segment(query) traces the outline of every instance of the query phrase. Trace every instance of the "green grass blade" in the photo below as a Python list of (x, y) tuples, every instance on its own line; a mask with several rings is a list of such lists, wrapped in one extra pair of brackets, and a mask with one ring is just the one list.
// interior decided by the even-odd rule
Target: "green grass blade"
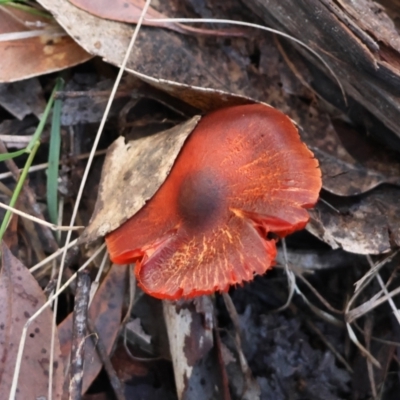
[[(30, 153), (23, 170), (22, 170), (21, 174), (14, 191), (9, 204), (11, 207), (15, 207), (17, 201), (22, 188), (29, 171), (29, 169), (32, 163), (40, 144), (39, 140)], [(11, 211), (7, 211), (1, 225), (0, 230), (0, 244), (10, 221), (12, 213)]]
[(43, 131), (46, 122), (49, 115), (50, 111), (53, 106), (55, 94), (58, 90), (62, 87), (63, 83), (62, 79), (58, 78), (55, 86), (50, 97), (40, 121), (34, 133), (30, 142), (26, 148), (26, 152), (30, 152), (35, 145), (36, 143), (39, 139)]
[[(47, 177), (47, 203), (51, 223), (57, 224), (58, 214), (58, 185), (59, 165), (61, 141), (61, 113), (62, 101), (58, 98), (54, 103), (51, 130), (48, 162)], [(61, 84), (60, 91), (62, 88)]]
[(26, 153), (26, 149), (24, 147), (24, 149), (13, 152), (8, 153), (0, 154), (0, 162), (8, 160), (19, 156)]
[[(39, 140), (44, 128), (47, 119), (54, 102), (54, 98), (55, 94), (63, 84), (63, 81), (61, 79), (57, 79), (55, 87), (53, 90), (40, 121), (31, 141), (25, 149), (20, 151), (21, 154), (28, 153), (29, 155), (24, 167), (19, 178), (9, 204), (9, 205), (14, 208), (24, 184), (30, 168), (32, 164), (37, 151), (40, 145), (40, 141)], [(7, 211), (3, 220), (0, 227), (0, 244), (8, 226), (12, 213), (11, 211)]]

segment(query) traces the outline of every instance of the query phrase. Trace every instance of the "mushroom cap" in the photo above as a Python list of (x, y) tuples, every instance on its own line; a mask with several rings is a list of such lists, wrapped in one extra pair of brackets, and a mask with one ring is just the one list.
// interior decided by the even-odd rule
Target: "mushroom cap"
[(312, 153), (300, 139), (297, 129), (287, 116), (274, 108), (260, 104), (229, 107), (204, 116), (183, 146), (167, 179), (155, 194), (141, 210), (117, 229), (105, 237), (112, 262), (119, 264), (136, 263), (135, 272), (138, 283), (145, 292), (157, 298), (168, 299), (188, 298), (217, 291), (227, 291), (230, 285), (252, 280), (255, 274), (262, 274), (273, 265), (276, 254), (276, 239), (269, 237), (268, 232), (280, 238), (305, 227), (310, 217), (305, 209), (311, 207), (317, 202), (321, 184), (321, 174), (318, 164)]

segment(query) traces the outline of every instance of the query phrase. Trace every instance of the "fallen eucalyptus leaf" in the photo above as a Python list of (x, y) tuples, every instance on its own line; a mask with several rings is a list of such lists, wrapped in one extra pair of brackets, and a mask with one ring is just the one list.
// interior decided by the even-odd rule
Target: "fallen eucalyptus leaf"
[(118, 138), (108, 149), (103, 168), (99, 191), (94, 213), (88, 226), (80, 237), (80, 242), (91, 242), (116, 229), (145, 205), (146, 201), (150, 199), (165, 180), (170, 171), (177, 156), (185, 140), (197, 124), (201, 117), (195, 117), (186, 122), (163, 132), (126, 143), (123, 137)]

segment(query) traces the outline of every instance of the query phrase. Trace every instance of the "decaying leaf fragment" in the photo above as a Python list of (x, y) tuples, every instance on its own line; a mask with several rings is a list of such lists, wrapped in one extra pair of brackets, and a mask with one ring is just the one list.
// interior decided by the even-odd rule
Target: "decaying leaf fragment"
[(380, 254), (389, 252), (393, 245), (400, 246), (400, 232), (399, 205), (400, 189), (396, 187), (381, 186), (365, 194), (361, 197), (350, 198), (329, 198), (328, 202), (333, 208), (321, 202), (318, 203), (315, 209), (310, 211), (311, 218), (307, 229), (313, 234), (335, 249), (340, 247), (349, 252), (359, 254)]
[[(12, 254), (4, 243), (2, 247), (3, 260), (0, 280), (0, 399), (8, 399), (12, 383), (19, 344), (23, 328), (28, 318), (32, 316), (47, 300), (42, 290), (27, 268), (16, 258)], [(52, 326), (52, 309), (47, 308), (29, 325), (22, 361), (15, 400), (37, 399), (47, 398), (49, 377), (49, 367)], [(56, 336), (54, 352), (53, 400), (61, 399), (63, 379), (63, 364), (61, 358), (59, 341)]]
[(0, 82), (12, 82), (64, 69), (89, 60), (92, 56), (85, 51), (70, 37), (64, 31), (51, 17), (45, 17), (9, 6), (3, 5), (0, 9), (0, 33), (3, 37), (0, 43), (0, 56), (1, 60), (0, 77)]
[(126, 144), (123, 137), (119, 138), (109, 147), (104, 165), (99, 191), (94, 213), (88, 226), (79, 239), (83, 242), (91, 242), (114, 230), (143, 207), (147, 201), (152, 197), (164, 181), (168, 174), (184, 142), (199, 121), (200, 117), (195, 117), (188, 121), (158, 134), (132, 141)]

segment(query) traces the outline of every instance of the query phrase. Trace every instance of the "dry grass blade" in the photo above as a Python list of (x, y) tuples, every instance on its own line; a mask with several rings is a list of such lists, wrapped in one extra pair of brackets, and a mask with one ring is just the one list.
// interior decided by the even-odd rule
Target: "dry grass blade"
[[(398, 322), (400, 325), (400, 313), (393, 300), (392, 297), (388, 297), (388, 301), (390, 306), (391, 307)], [(383, 281), (379, 273), (378, 274), (377, 272), (376, 277), (383, 292), (387, 297), (389, 294), (387, 287), (383, 282)], [(373, 262), (370, 256), (367, 256), (367, 259), (372, 270), (375, 267)]]
[[(343, 327), (343, 322), (334, 317), (330, 314), (324, 311), (313, 305), (301, 291), (296, 284), (296, 280), (295, 275), (292, 270), (289, 269), (287, 259), (287, 253), (285, 240), (283, 238), (282, 245), (284, 254), (285, 266), (285, 271), (287, 275), (290, 290), (288, 299), (285, 305), (273, 311), (278, 312), (284, 310), (289, 306), (292, 299), (294, 293), (295, 293), (301, 296), (306, 304), (307, 304), (314, 313), (324, 320), (334, 325), (339, 327)], [(325, 300), (324, 304), (327, 302)]]
[(323, 333), (311, 320), (307, 319), (307, 323), (310, 327), (318, 336), (332, 353), (333, 353), (340, 363), (342, 363), (345, 367), (350, 373), (353, 373), (353, 370), (349, 364), (346, 360), (327, 339)]
[(77, 244), (78, 239), (74, 239), (76, 240), (71, 241), (68, 245), (61, 248), (56, 251), (46, 258), (29, 269), (31, 273), (35, 272), (36, 271), (45, 265), (49, 263), (63, 253), (64, 251), (69, 249)]
[(321, 295), (301, 273), (296, 273), (295, 271), (296, 277), (297, 277), (306, 285), (321, 302), (327, 309), (334, 313), (339, 314), (343, 314), (344, 312), (335, 308), (331, 306), (327, 300)]
[[(367, 259), (372, 269), (367, 273), (368, 277), (364, 279), (365, 276), (358, 282), (359, 284), (353, 296), (349, 301), (346, 307), (345, 316), (346, 321), (350, 323), (387, 301), (388, 301), (394, 312), (400, 324), (400, 315), (392, 299), (395, 295), (400, 294), (400, 286), (389, 293), (387, 289), (378, 273), (379, 269), (384, 265), (391, 260), (393, 255), (391, 255), (378, 264), (374, 265), (372, 260), (369, 256)], [(362, 291), (369, 283), (373, 278), (375, 275), (381, 287), (381, 290), (368, 300), (359, 306), (350, 310), (351, 306)]]
[(100, 279), (104, 270), (106, 263), (108, 259), (108, 252), (105, 252), (96, 276), (95, 280), (92, 282), (90, 290), (89, 305), (92, 303), (95, 294), (98, 288), (100, 283)]
[[(30, 173), (40, 171), (45, 169), (48, 168), (49, 163), (42, 163), (33, 166), (29, 168), (28, 173)], [(13, 176), (13, 172), (5, 172), (0, 174), (0, 180), (8, 178)], [(75, 157), (75, 159), (80, 160), (86, 159), (89, 157), (90, 153), (85, 153), (79, 155)], [(105, 154), (107, 150), (100, 150), (96, 151), (95, 156), (99, 156)], [(62, 161), (59, 163), (64, 164), (66, 162)], [(23, 171), (19, 168), (19, 172)]]
[(81, 229), (85, 228), (82, 226), (61, 226), (50, 223), (43, 220), (39, 218), (32, 216), (13, 207), (12, 207), (0, 202), (0, 208), (2, 208), (27, 219), (47, 227), (55, 231), (72, 231)]
[(371, 269), (360, 279), (355, 283), (355, 294), (356, 294), (364, 288), (370, 281), (370, 280), (382, 267), (388, 263), (398, 254), (400, 250), (397, 250), (391, 254), (383, 259), (383, 260), (374, 265), (370, 256), (367, 256), (367, 259), (370, 265)]
[(359, 341), (354, 331), (349, 323), (346, 323), (346, 325), (349, 336), (353, 343), (357, 346), (360, 351), (366, 358), (370, 360), (372, 364), (378, 368), (382, 368), (379, 362), (372, 355)]
[(291, 302), (296, 289), (296, 279), (294, 274), (292, 270), (289, 269), (288, 262), (286, 243), (285, 239), (283, 237), (282, 242), (282, 246), (284, 257), (284, 267), (288, 282), (289, 292), (288, 298), (285, 304), (274, 311), (275, 312), (280, 312), (284, 310), (289, 306)]
[(245, 380), (243, 399), (249, 398), (254, 399), (258, 399), (261, 393), (260, 387), (257, 382), (254, 378), (245, 356), (242, 349), (241, 329), (238, 315), (234, 304), (230, 296), (226, 293), (222, 293), (225, 305), (227, 309), (235, 330), (235, 340), (236, 350), (238, 354), (240, 366)]
[(378, 299), (378, 298), (384, 291), (382, 290), (376, 295), (371, 299), (367, 301), (361, 305), (345, 313), (346, 321), (350, 323), (359, 318), (370, 311), (397, 295), (400, 294), (400, 286), (392, 291), (383, 296)]

